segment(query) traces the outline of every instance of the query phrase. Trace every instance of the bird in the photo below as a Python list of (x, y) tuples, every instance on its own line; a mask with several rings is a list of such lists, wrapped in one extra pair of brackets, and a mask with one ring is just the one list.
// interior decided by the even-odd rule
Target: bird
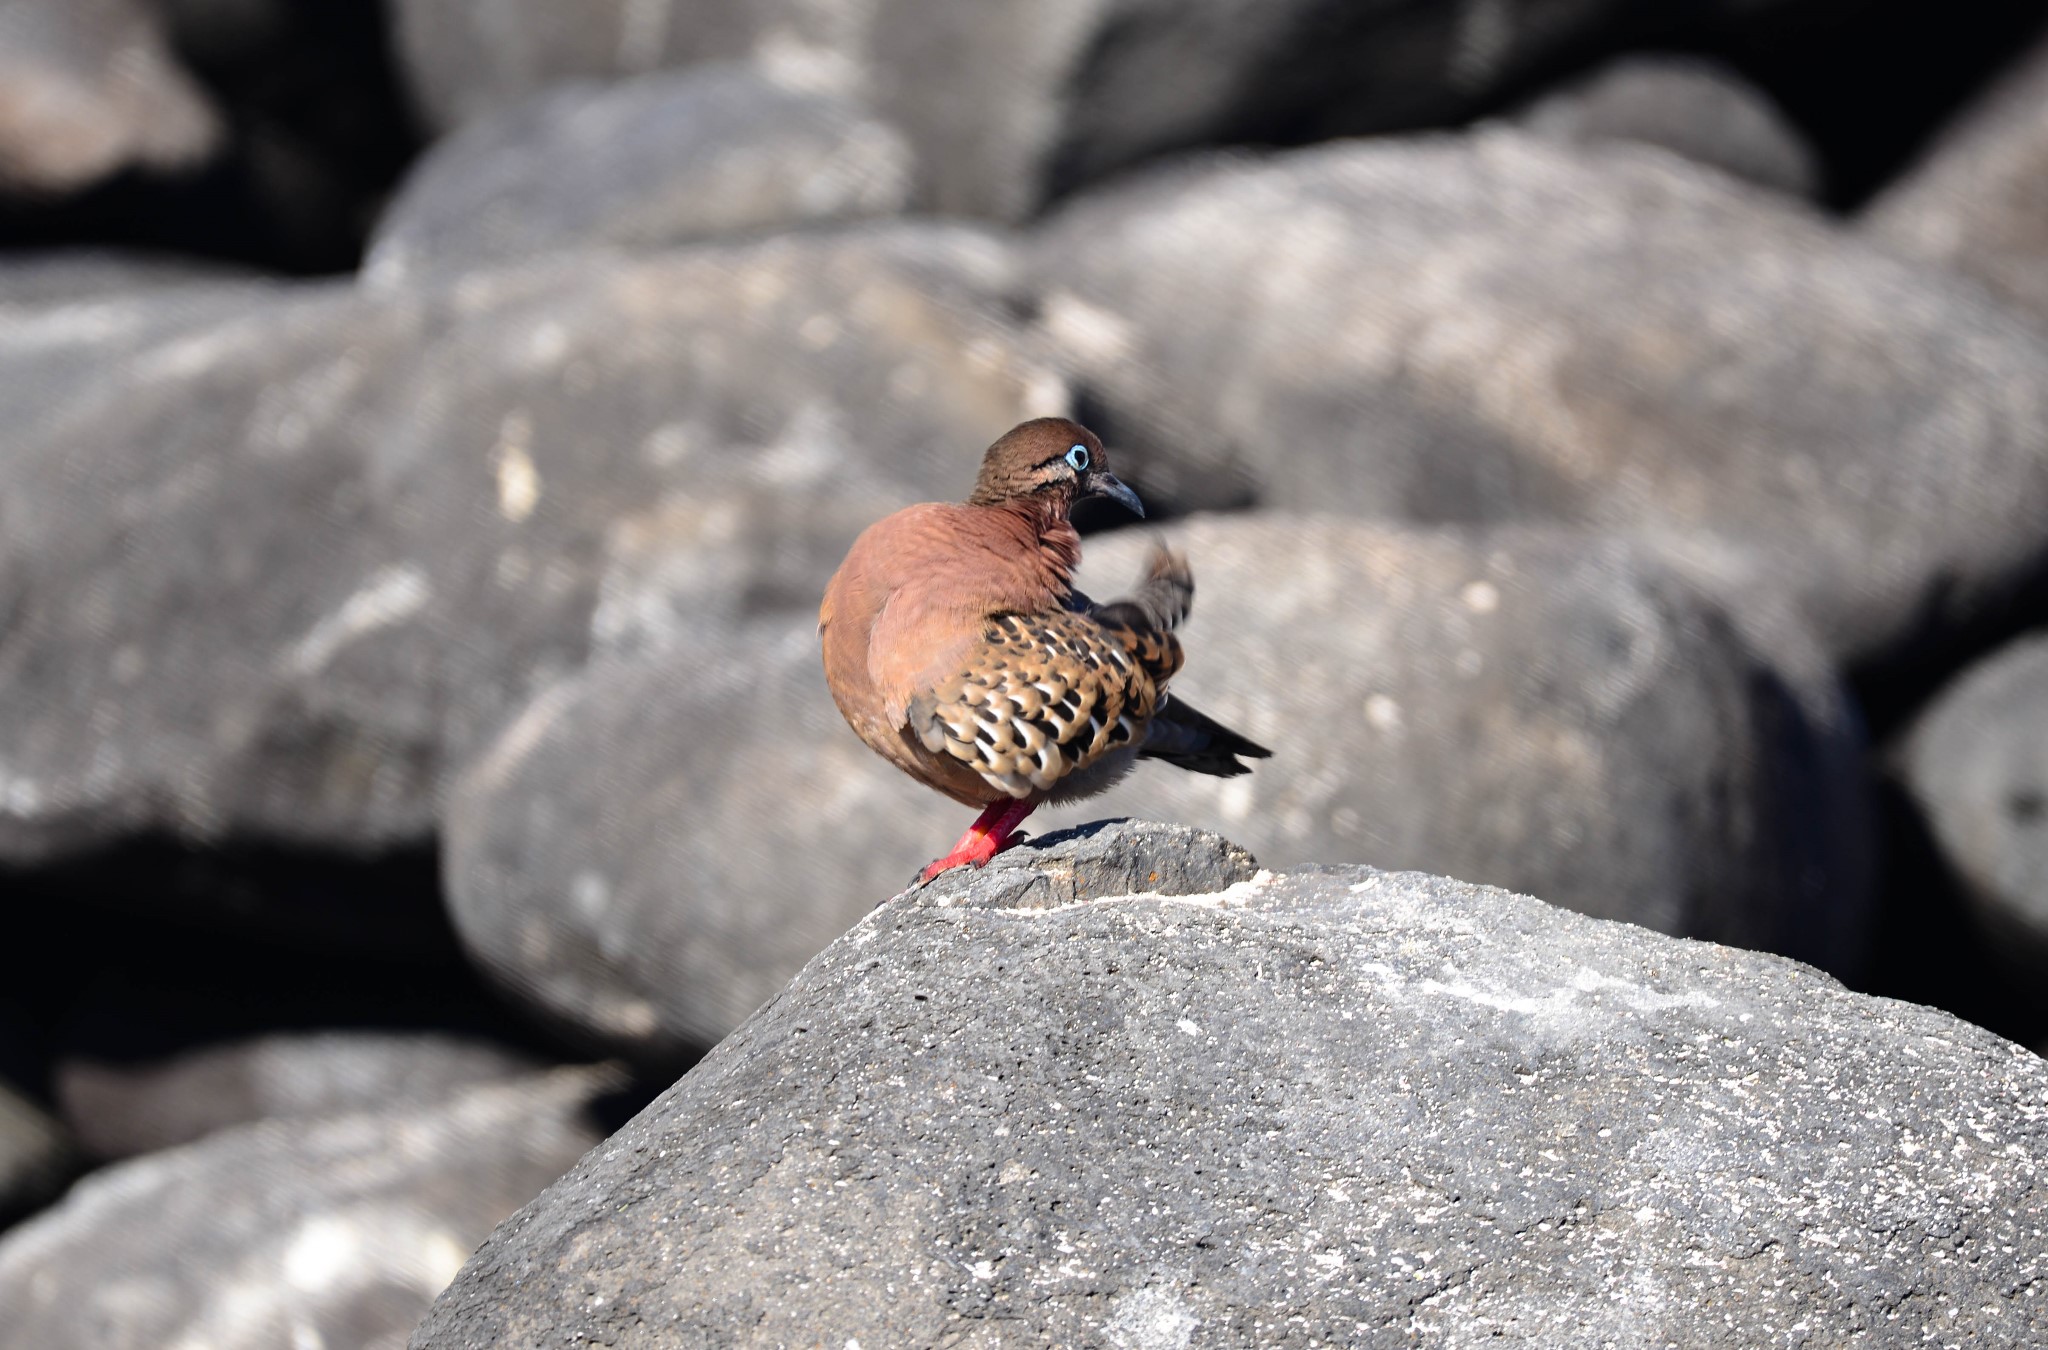
[(1022, 422), (988, 446), (966, 502), (910, 505), (861, 532), (825, 589), (818, 617), (823, 663), (830, 695), (859, 739), (910, 777), (965, 805), (983, 808), (980, 816), (949, 852), (919, 871), (920, 884), (958, 866), (980, 866), (1017, 840), (1016, 829), (1038, 805), (1082, 798), (1107, 790), (1144, 757), (1223, 778), (1251, 772), (1246, 758), (1267, 758), (1271, 752), (1166, 692), (1184, 658), (1176, 630), (1193, 602), (1193, 575), (1183, 555), (1155, 545), (1138, 588), (1128, 597), (1098, 605), (1073, 586), (1081, 541), (1069, 518), (1077, 500), (1103, 497), (1143, 517), (1139, 497), (1112, 473), (1101, 438), (1072, 419), (1049, 417)]

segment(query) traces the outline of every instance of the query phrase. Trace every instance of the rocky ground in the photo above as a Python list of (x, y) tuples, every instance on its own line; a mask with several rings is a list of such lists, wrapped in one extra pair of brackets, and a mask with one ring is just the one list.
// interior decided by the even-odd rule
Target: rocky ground
[[(2048, 3), (1928, 27), (1905, 0), (1727, 2), (985, 6), (638, 0), (0, 0), (0, 229), (0, 1340), (0, 1345), (999, 1344), (2031, 1344), (2045, 1339), (2040, 1286), (2048, 985)], [(1046, 844), (911, 895), (897, 892), (967, 821), (862, 748), (825, 697), (813, 626), (821, 585), (860, 528), (906, 502), (962, 495), (990, 438), (1046, 412), (1086, 419), (1152, 510), (1145, 525), (1084, 513), (1089, 591), (1113, 595), (1156, 537), (1190, 553), (1199, 582), (1179, 691), (1276, 751), (1247, 779), (1194, 779), (1149, 766), (1108, 798), (1035, 818)]]
[(1809, 966), (1582, 917), (1507, 891), (1354, 865), (1266, 871), (1225, 840), (1183, 827), (1093, 825), (889, 901), (834, 943), (692, 1072), (491, 1236), (415, 1332), (414, 1347), (600, 1344), (1174, 1345), (1467, 1344), (1488, 1338), (1535, 1345), (2032, 1344), (2048, 1330), (2041, 1280), (2048, 1200), (2036, 1163), (2048, 1148), (2048, 1061), (1940, 1011), (1857, 995)]

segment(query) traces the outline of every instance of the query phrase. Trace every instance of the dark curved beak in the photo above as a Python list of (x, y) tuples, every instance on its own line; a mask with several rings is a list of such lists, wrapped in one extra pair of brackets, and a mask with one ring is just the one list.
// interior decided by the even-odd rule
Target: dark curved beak
[(1108, 472), (1096, 472), (1088, 475), (1085, 482), (1083, 496), (1090, 497), (1105, 497), (1123, 506), (1141, 519), (1146, 515), (1141, 501), (1132, 489)]

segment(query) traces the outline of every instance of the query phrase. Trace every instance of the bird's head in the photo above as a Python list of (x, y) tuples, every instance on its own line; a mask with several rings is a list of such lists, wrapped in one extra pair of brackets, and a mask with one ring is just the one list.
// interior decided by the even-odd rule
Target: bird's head
[(1076, 500), (1088, 497), (1107, 497), (1141, 517), (1145, 514), (1137, 495), (1110, 472), (1102, 443), (1093, 432), (1065, 418), (1041, 418), (1021, 423), (992, 444), (986, 451), (970, 505), (1000, 505), (1035, 499), (1057, 504), (1063, 514)]

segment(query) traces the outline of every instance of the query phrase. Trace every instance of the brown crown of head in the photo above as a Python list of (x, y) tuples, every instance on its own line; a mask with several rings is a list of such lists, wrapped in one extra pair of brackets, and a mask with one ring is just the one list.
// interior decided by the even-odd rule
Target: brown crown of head
[(1084, 496), (1109, 496), (1140, 515), (1144, 514), (1136, 496), (1109, 471), (1106, 453), (1097, 435), (1069, 419), (1049, 417), (1023, 422), (995, 441), (985, 453), (976, 486), (968, 501), (974, 505), (998, 505), (1031, 498), (1045, 499), (1063, 507)]

